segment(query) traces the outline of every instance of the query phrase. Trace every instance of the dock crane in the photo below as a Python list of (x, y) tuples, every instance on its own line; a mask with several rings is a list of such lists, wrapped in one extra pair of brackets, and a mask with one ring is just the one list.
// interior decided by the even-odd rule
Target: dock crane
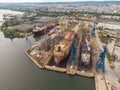
[(100, 53), (99, 58), (96, 64), (96, 72), (97, 70), (97, 73), (100, 68), (104, 74), (105, 68), (104, 64), (106, 51), (107, 49), (107, 44), (104, 48), (104, 50)]
[(67, 71), (68, 74), (73, 74), (74, 75), (75, 74), (76, 64), (77, 60), (76, 59), (76, 50), (77, 52), (76, 47), (76, 41), (74, 37), (74, 41), (73, 39), (71, 50), (70, 55), (68, 59), (68, 61), (67, 68), (68, 66)]
[(96, 25), (94, 20), (94, 25), (92, 31), (92, 36), (95, 37), (96, 35), (95, 33), (96, 29)]
[(76, 51), (75, 40), (73, 40), (71, 51), (69, 59), (69, 62), (74, 63), (76, 62)]

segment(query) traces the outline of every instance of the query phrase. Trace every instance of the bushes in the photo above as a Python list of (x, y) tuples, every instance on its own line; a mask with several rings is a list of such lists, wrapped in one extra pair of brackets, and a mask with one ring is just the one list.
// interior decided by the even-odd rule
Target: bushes
[(8, 38), (11, 37), (21, 37), (19, 32), (12, 30), (11, 30), (6, 29), (2, 30), (6, 38), (7, 36)]
[(5, 28), (10, 27), (8, 26), (13, 26), (18, 25), (22, 22), (17, 21), (13, 22), (15, 21), (11, 21), (9, 22), (4, 22), (2, 25), (2, 29)]
[(108, 51), (107, 49), (106, 55), (109, 61), (110, 59), (111, 61), (111, 56), (109, 52)]
[(102, 43), (107, 44), (107, 43), (112, 41), (112, 37), (108, 34), (106, 34), (102, 31), (100, 31), (98, 35), (99, 35), (99, 39), (100, 38)]
[(120, 83), (120, 78), (118, 78), (118, 82)]
[(110, 54), (107, 50), (106, 55), (109, 61), (114, 61), (118, 58), (114, 55), (115, 56), (110, 55)]
[(108, 35), (107, 33), (106, 38), (111, 38), (109, 34)]

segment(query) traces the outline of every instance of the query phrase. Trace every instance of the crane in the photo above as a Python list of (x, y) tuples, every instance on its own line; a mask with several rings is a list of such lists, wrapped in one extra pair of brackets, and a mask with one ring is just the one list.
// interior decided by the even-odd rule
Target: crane
[(71, 62), (76, 62), (76, 49), (75, 44), (75, 40), (73, 40), (71, 51), (70, 57), (69, 60)]
[(96, 36), (95, 32), (96, 30), (96, 26), (95, 21), (93, 22), (94, 24), (92, 31), (92, 36), (96, 37), (94, 36)]
[(105, 58), (107, 47), (107, 45), (105, 45), (104, 50), (100, 53), (99, 58), (96, 64), (96, 72), (97, 70), (97, 73), (100, 68), (104, 74), (105, 68), (104, 64)]

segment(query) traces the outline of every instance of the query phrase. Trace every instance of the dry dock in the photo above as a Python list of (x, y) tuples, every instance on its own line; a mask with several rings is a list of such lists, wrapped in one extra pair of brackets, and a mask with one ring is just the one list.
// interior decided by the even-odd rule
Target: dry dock
[(59, 67), (46, 65), (45, 67), (46, 69), (55, 71), (62, 72), (66, 72), (66, 69), (65, 68), (61, 68)]
[[(32, 50), (32, 52), (31, 50), (32, 54), (29, 52), (28, 51), (24, 53), (40, 68), (44, 68), (50, 70), (61, 72), (64, 72), (68, 74), (76, 75), (80, 75), (89, 77), (93, 77), (95, 75), (91, 73), (93, 72), (86, 72), (85, 70), (84, 74), (82, 71), (79, 71), (78, 66), (78, 62), (80, 55), (79, 57), (80, 50), (80, 46), (82, 33), (80, 31), (79, 34), (78, 34), (76, 39), (77, 39), (76, 43), (77, 47), (76, 46), (77, 50), (77, 62), (73, 65), (71, 67), (71, 63), (69, 63), (68, 59), (65, 60), (67, 61), (63, 63), (67, 63), (62, 65), (56, 66), (56, 64), (54, 62), (53, 57), (52, 59), (53, 55), (53, 54), (47, 54), (43, 57), (44, 59), (41, 65), (41, 61), (40, 57), (39, 59), (40, 55), (42, 55), (40, 51), (37, 50), (39, 49)], [(80, 24), (76, 25), (76, 27), (71, 30), (74, 30), (76, 34), (79, 30), (79, 25)], [(49, 55), (49, 58), (51, 59), (47, 60), (47, 58), (44, 58), (48, 55)], [(53, 50), (51, 50), (51, 53), (53, 53)], [(37, 56), (38, 56), (39, 56), (38, 58)]]
[(28, 54), (28, 52), (25, 52), (25, 53), (36, 65), (40, 68), (44, 68), (44, 66), (41, 66), (33, 57)]
[(76, 71), (76, 74), (81, 76), (90, 77), (90, 78), (95, 76), (94, 75), (94, 74), (90, 72), (88, 72)]

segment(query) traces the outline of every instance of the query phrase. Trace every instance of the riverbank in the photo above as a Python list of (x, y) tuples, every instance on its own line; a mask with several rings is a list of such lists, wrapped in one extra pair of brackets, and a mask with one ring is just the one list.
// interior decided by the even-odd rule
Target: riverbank
[[(4, 10), (4, 9), (0, 9), (1, 14), (0, 14), (0, 28), (1, 28), (1, 30), (4, 34), (5, 37), (7, 37), (7, 38), (14, 38), (17, 37), (18, 38), (24, 37), (25, 35), (22, 33), (20, 32), (15, 30), (10, 30), (10, 29), (8, 29), (11, 25), (16, 25), (20, 23), (16, 22), (16, 20), (13, 21), (11, 20), (13, 22), (10, 22), (9, 20), (7, 21), (3, 19), (5, 18), (5, 15), (8, 15), (9, 16), (9, 15), (13, 15), (14, 16), (14, 15), (23, 15), (24, 14), (24, 12), (19, 12), (19, 11), (12, 11), (12, 10), (8, 10), (6, 9)], [(31, 35), (31, 34), (27, 34), (27, 35)], [(7, 16), (6, 16), (7, 17)], [(8, 18), (9, 19), (9, 18)], [(9, 25), (10, 25), (10, 26)]]
[[(23, 53), (34, 45), (38, 38), (36, 38), (32, 35), (28, 36), (26, 40), (25, 36), (24, 38), (16, 38), (11, 40), (11, 39), (4, 37), (3, 32), (0, 31), (0, 90), (38, 90), (38, 89), (41, 90), (75, 90), (73, 89), (79, 90), (83, 89), (84, 90), (95, 90), (94, 79), (92, 78), (88, 78), (79, 76), (70, 77), (72, 76), (61, 73), (54, 72), (46, 70), (41, 70), (33, 63), (31, 63), (31, 60)], [(87, 88), (86, 86), (87, 84)]]

